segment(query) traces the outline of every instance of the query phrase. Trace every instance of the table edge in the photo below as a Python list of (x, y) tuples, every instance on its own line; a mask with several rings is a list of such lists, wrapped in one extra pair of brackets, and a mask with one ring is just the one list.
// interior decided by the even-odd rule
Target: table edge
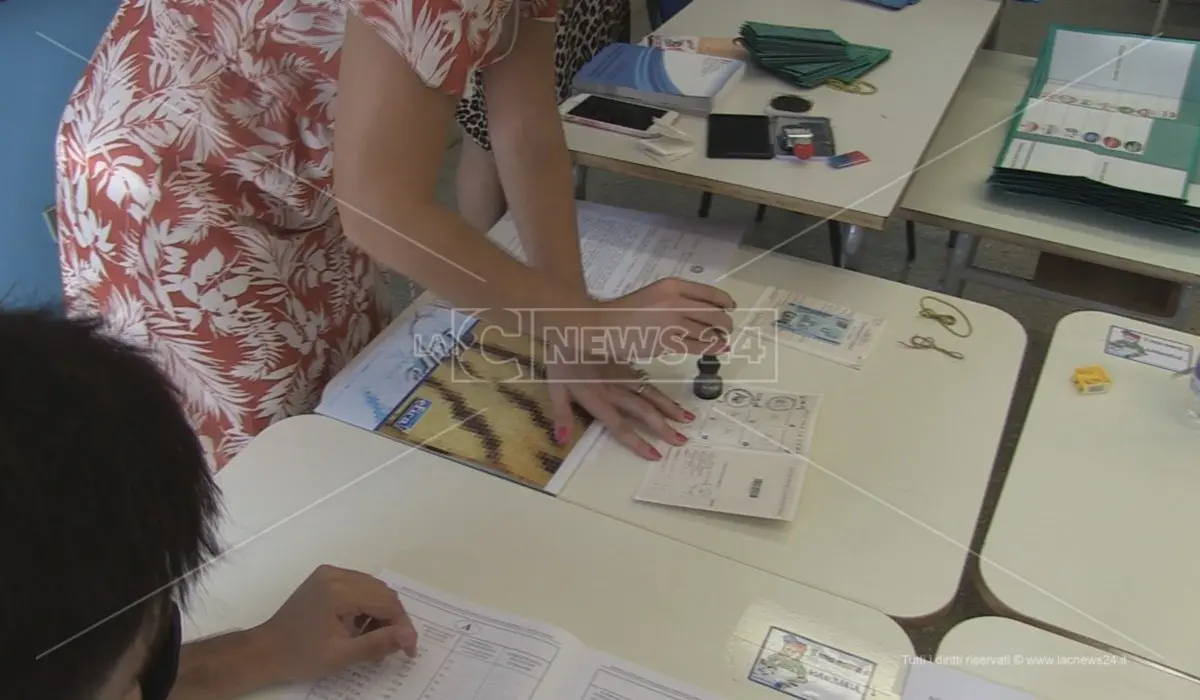
[(576, 165), (651, 181), (693, 188), (742, 201), (763, 205), (787, 211), (879, 231), (883, 230), (887, 221), (898, 209), (903, 193), (891, 213), (885, 216), (830, 205), (794, 197), (790, 197), (730, 183), (691, 175), (662, 168), (594, 154), (569, 148)]

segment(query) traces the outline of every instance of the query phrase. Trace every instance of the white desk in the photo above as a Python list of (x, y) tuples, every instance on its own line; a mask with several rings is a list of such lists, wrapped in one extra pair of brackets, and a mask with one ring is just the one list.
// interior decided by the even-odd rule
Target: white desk
[[(1096, 312), (1081, 312), (1066, 317), (1058, 324), (982, 553), (983, 584), (1000, 605), (1016, 613), (1200, 676), (1200, 604), (1195, 593), (1200, 589), (1200, 522), (1196, 501), (1200, 488), (1200, 433), (1182, 421), (1188, 390), (1186, 379), (1172, 378), (1169, 372), (1103, 354), (1109, 326), (1115, 324), (1200, 346), (1200, 338), (1152, 325)], [(1078, 397), (1069, 383), (1074, 368), (1094, 364), (1104, 365), (1114, 381), (1110, 395)]]
[(1185, 284), (1200, 284), (1200, 236), (1121, 218), (1066, 203), (1030, 198), (1019, 198), (989, 193), (987, 181), (1004, 141), (1010, 119), (1029, 82), (1035, 59), (985, 50), (978, 55), (927, 152), (927, 156), (918, 172), (914, 175), (901, 203), (904, 218), (962, 233), (957, 239), (957, 252), (947, 273), (947, 290), (958, 294), (963, 278), (1029, 291), (1008, 277), (971, 268), (978, 236)]
[[(768, 346), (767, 368), (778, 358), (780, 379), (764, 388), (824, 394), (810, 456), (827, 471), (809, 467), (795, 522), (779, 526), (638, 503), (631, 498), (645, 476), (645, 464), (622, 447), (610, 443), (595, 460), (579, 469), (561, 494), (561, 498), (693, 545), (867, 605), (900, 618), (918, 618), (939, 612), (954, 596), (991, 471), (1026, 344), (1025, 330), (1005, 312), (973, 302), (955, 300), (971, 317), (976, 331), (967, 341), (954, 338), (934, 322), (917, 317), (923, 290), (802, 260), (769, 255), (721, 283), (743, 308), (754, 305), (764, 285), (803, 290), (806, 294), (887, 318), (886, 328), (862, 371), (852, 370), (791, 349)], [(967, 355), (961, 363), (933, 351), (909, 350), (898, 344), (918, 333), (934, 337), (941, 346)], [(726, 382), (764, 377), (762, 368), (734, 364), (721, 371)], [(690, 380), (695, 374), (695, 363), (677, 368), (674, 378)], [(676, 383), (663, 388), (689, 392), (689, 386)]]
[(1134, 661), (1120, 658), (1098, 649), (1012, 620), (992, 617), (969, 620), (951, 629), (943, 639), (938, 650), (939, 662), (1007, 686), (1024, 690), (1042, 700), (1095, 700), (1099, 698), (1119, 698), (1123, 700), (1200, 700), (1200, 686), (1191, 681)]
[[(672, 163), (662, 163), (638, 150), (633, 139), (579, 125), (565, 124), (568, 144), (579, 164), (643, 178), (694, 187), (727, 196), (880, 230), (896, 208), (910, 173), (917, 165), (976, 51), (982, 43), (1001, 5), (995, 0), (926, 0), (897, 12), (866, 3), (835, 0), (695, 0), (661, 28), (659, 34), (734, 37), (745, 20), (833, 29), (850, 42), (892, 48), (892, 58), (865, 78), (880, 90), (876, 95), (858, 96), (821, 88), (808, 94), (814, 102), (813, 114), (831, 118), (840, 151), (861, 150), (872, 158), (872, 163), (835, 172), (823, 165), (801, 165), (785, 161), (708, 160), (705, 156), (706, 126), (702, 118), (683, 117), (680, 126), (697, 140), (697, 153)], [(761, 114), (774, 93), (796, 91), (786, 83), (751, 67), (745, 79), (717, 105), (720, 112)]]
[[(316, 566), (325, 563), (371, 572), (388, 568), (470, 600), (564, 628), (592, 646), (730, 698), (778, 698), (774, 692), (745, 680), (767, 628), (775, 624), (877, 661), (876, 684), (887, 698), (912, 647), (902, 630), (880, 613), (677, 543), (496, 478), (319, 416), (290, 418), (264, 432), (218, 475), (229, 515), (221, 535), (236, 543), (258, 535), (212, 570), (191, 609), (188, 637), (252, 625), (264, 620)], [(279, 691), (260, 698), (283, 698)]]

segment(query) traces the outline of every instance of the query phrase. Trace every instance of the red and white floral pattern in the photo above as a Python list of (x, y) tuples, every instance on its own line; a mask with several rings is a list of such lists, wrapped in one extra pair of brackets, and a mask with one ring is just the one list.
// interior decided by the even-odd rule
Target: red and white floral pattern
[(344, 239), (332, 193), (331, 115), (346, 11), (354, 11), (380, 32), (430, 86), (459, 96), (469, 89), (471, 72), (505, 56), (516, 34), (518, 17), (554, 21), (558, 0), (125, 0), (65, 109), (57, 145), (60, 258), (69, 313), (103, 316), (114, 333), (149, 347), (176, 384), (214, 468), (220, 468), (269, 423), (313, 408), (325, 383), (374, 336), (388, 318), (383, 278), (373, 262)]

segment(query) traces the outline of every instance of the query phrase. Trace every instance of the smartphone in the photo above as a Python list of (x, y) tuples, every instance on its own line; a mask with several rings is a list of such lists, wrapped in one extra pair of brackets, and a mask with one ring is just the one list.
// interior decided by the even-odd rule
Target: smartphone
[(565, 121), (581, 124), (641, 138), (645, 138), (655, 135), (651, 130), (657, 120), (669, 125), (674, 123), (679, 117), (677, 112), (590, 94), (578, 94), (567, 99), (560, 106), (560, 113)]

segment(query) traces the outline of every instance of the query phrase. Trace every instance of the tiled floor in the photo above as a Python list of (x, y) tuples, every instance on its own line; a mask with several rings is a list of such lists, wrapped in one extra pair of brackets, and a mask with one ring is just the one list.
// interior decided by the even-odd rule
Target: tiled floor
[[(981, 543), (1030, 402), (1031, 394), (1054, 326), (1061, 317), (1075, 309), (1059, 304), (977, 285), (969, 285), (965, 297), (1003, 309), (1019, 320), (1029, 332), (1029, 347), (1002, 444), (972, 550)], [(1011, 2), (1002, 19), (998, 49), (1035, 54), (1049, 23), (1069, 23), (1143, 32), (1151, 24), (1158, 6), (1146, 0), (1049, 0), (1038, 6)], [(589, 200), (632, 208), (669, 213), (684, 217), (695, 217), (699, 197), (696, 192), (671, 186), (633, 180), (595, 171), (589, 177)], [(818, 261), (830, 261), (824, 225), (810, 218), (772, 210), (749, 236), (748, 243), (769, 248), (812, 226), (812, 232), (783, 246), (780, 252)], [(902, 223), (896, 221), (885, 231), (868, 236), (863, 271), (895, 280), (902, 270), (905, 254)], [(959, 621), (988, 611), (972, 584), (963, 584), (952, 610), (936, 623), (909, 630), (920, 653), (931, 653), (944, 632)], [(908, 283), (933, 289), (938, 281), (945, 252), (946, 232), (918, 226), (919, 256)], [(1030, 275), (1036, 262), (1035, 254), (1009, 246), (983, 243), (979, 263), (1002, 272)], [(720, 198), (714, 203), (712, 218), (747, 223), (753, 220), (754, 206)], [(1174, 0), (1178, 4), (1171, 14), (1172, 33), (1187, 34), (1184, 25), (1196, 26), (1200, 10), (1186, 0)], [(451, 146), (439, 191), (447, 202), (453, 202), (453, 167), (457, 148)], [(635, 13), (635, 34), (646, 32), (645, 12)], [(1200, 330), (1200, 313), (1193, 309), (1191, 328)], [(397, 297), (407, 299), (409, 290), (398, 284)], [(975, 566), (968, 565), (968, 580)]]

